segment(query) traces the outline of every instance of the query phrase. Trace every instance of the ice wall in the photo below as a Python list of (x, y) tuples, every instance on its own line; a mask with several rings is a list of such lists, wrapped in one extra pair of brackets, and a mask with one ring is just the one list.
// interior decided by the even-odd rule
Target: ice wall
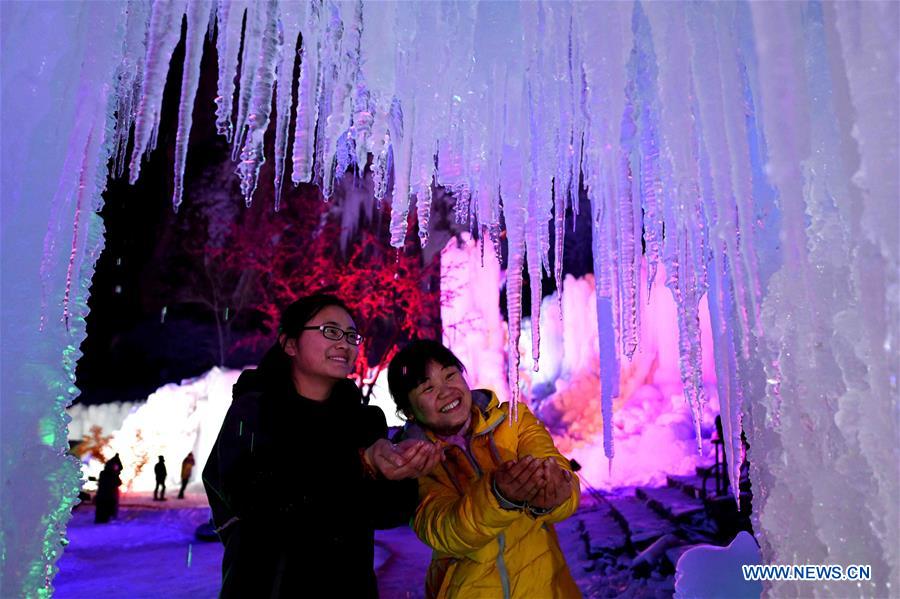
[(0, 128), (2, 132), (0, 201), (0, 263), (2, 267), (0, 339), (0, 478), (0, 595), (7, 597), (49, 596), (56, 560), (63, 548), (65, 528), (79, 488), (79, 461), (68, 456), (65, 407), (75, 397), (75, 365), (85, 332), (88, 290), (94, 266), (103, 244), (103, 226), (97, 211), (106, 181), (113, 122), (115, 75), (121, 60), (126, 11), (121, 3), (4, 2), (0, 4), (0, 70), (2, 77)]
[[(620, 448), (611, 469), (604, 455), (602, 428), (603, 417), (596, 405), (601, 380), (594, 278), (591, 274), (579, 279), (566, 275), (562, 297), (556, 292), (542, 299), (541, 314), (540, 363), (534, 370), (531, 317), (523, 320), (519, 349), (520, 354), (519, 379), (521, 397), (549, 428), (560, 451), (582, 463), (581, 477), (593, 487), (606, 489), (628, 485), (665, 484), (665, 474), (689, 474), (698, 464), (712, 462), (710, 438), (718, 408), (709, 314), (705, 300), (700, 304), (700, 327), (703, 344), (702, 368), (704, 393), (711, 399), (703, 406), (703, 452), (697, 452), (694, 427), (680, 377), (677, 309), (671, 293), (662, 286), (653, 287), (641, 309), (641, 345), (630, 361), (620, 357), (620, 392), (611, 418)], [(493, 389), (503, 401), (508, 398), (505, 353), (507, 328), (497, 309), (504, 273), (492, 257), (492, 242), (484, 237), (479, 244), (464, 233), (459, 243), (449, 243), (441, 253), (441, 311), (444, 341), (467, 366), (466, 378), (471, 386)], [(647, 286), (647, 267), (641, 269), (642, 285)], [(659, 276), (665, 276), (665, 266), (659, 265)]]
[[(296, 113), (292, 144), (283, 118), (276, 123), (276, 176), (319, 183), (327, 194), (351, 157), (373, 156), (377, 200), (392, 202), (392, 243), (401, 245), (413, 196), (425, 244), (432, 180), (455, 190), (459, 218), (509, 249), (509, 384), (517, 397), (522, 267), (534, 282), (559, 267), (550, 263), (548, 231), (583, 183), (592, 210), (592, 234), (602, 386), (599, 409), (608, 417), (619, 392), (618, 370), (641, 346), (640, 306), (652, 286), (666, 286), (678, 306), (679, 374), (698, 437), (704, 401), (699, 315), (702, 298), (708, 296), (717, 382), (730, 463), (738, 467), (742, 426), (750, 441), (759, 535), (766, 561), (871, 562), (876, 579), (868, 586), (816, 585), (817, 594), (890, 594), (900, 586), (898, 539), (898, 241), (898, 3), (892, 2), (639, 3), (613, 2), (252, 2), (222, 0), (218, 2), (2, 2), (3, 307), (2, 454), (3, 585), (18, 595), (46, 594), (77, 475), (76, 465), (62, 456), (64, 417), (83, 328), (86, 292), (103, 237), (97, 212), (110, 156), (136, 179), (143, 156), (156, 146), (160, 102), (180, 22), (187, 22), (188, 36), (175, 157), (186, 156), (200, 41), (212, 21), (219, 32), (220, 96), (216, 108), (221, 131), (232, 139), (246, 201), (253, 198), (273, 102)], [(8, 491), (25, 479), (42, 481), (32, 496)], [(653, 274), (663, 264), (667, 274), (639, 284), (642, 256)], [(605, 417), (604, 452), (615, 455), (611, 418)], [(298, 97), (286, 82), (301, 54)], [(806, 592), (790, 583), (772, 587), (779, 596)], [(181, 200), (180, 165), (173, 174), (176, 206)], [(540, 330), (533, 327), (532, 360), (540, 353)], [(298, 28), (305, 43), (299, 56), (293, 46)], [(123, 155), (133, 127), (134, 152)]]

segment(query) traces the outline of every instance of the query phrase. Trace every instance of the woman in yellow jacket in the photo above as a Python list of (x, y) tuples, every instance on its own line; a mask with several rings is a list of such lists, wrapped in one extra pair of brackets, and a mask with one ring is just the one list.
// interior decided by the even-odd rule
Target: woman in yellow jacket
[(500, 405), (493, 391), (470, 390), (463, 376), (464, 366), (451, 351), (436, 341), (414, 341), (397, 354), (389, 366), (388, 383), (398, 409), (409, 420), (403, 431), (405, 438), (426, 439), (444, 446), (444, 461), (428, 475), (419, 479), (419, 504), (412, 524), (417, 535), (434, 550), (426, 582), (426, 597), (451, 598), (500, 598), (545, 599), (582, 597), (561, 552), (553, 524), (570, 516), (577, 508), (581, 490), (568, 461), (558, 452), (548, 432), (523, 403), (518, 406), (518, 419), (509, 419), (509, 404)]

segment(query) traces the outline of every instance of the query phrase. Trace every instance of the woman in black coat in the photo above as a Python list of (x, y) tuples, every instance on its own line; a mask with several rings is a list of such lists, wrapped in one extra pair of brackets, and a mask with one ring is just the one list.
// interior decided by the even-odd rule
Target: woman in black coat
[(364, 405), (359, 389), (349, 380), (362, 338), (348, 308), (334, 296), (318, 295), (300, 299), (283, 311), (277, 344), (267, 353), (257, 369), (245, 371), (234, 386), (233, 401), (202, 474), (216, 527), (224, 544), (222, 597), (378, 597), (373, 565), (374, 529), (402, 525), (410, 519), (417, 503), (417, 477), (430, 471), (442, 456), (438, 448), (426, 442), (406, 442), (396, 447), (386, 440), (387, 429), (384, 414), (378, 407)]

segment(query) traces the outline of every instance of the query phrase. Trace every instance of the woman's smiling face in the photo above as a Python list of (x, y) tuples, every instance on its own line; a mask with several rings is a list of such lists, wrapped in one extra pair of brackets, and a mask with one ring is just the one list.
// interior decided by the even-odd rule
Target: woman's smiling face
[[(359, 346), (349, 344), (345, 334), (339, 341), (326, 338), (320, 330), (311, 329), (302, 331), (296, 340), (288, 340), (285, 346), (285, 351), (290, 358), (295, 371), (306, 377), (336, 380), (346, 378), (353, 370), (359, 351)], [(336, 306), (327, 306), (318, 312), (304, 327), (313, 327), (324, 325), (330, 325), (346, 331), (357, 331), (356, 326), (351, 316), (343, 308)]]
[(409, 397), (412, 415), (417, 422), (440, 435), (447, 436), (457, 433), (468, 420), (472, 403), (471, 391), (457, 366), (443, 366), (433, 360), (426, 365), (425, 379), (409, 393)]

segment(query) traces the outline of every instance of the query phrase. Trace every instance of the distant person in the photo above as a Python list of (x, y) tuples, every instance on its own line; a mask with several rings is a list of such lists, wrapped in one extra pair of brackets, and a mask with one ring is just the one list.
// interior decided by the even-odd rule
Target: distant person
[(154, 500), (165, 501), (165, 491), (166, 487), (165, 482), (167, 476), (167, 472), (164, 457), (159, 455), (159, 459), (154, 468), (156, 483), (154, 490)]
[(116, 453), (109, 461), (115, 473), (114, 498), (112, 506), (113, 509), (112, 514), (112, 518), (117, 518), (120, 500), (121, 473), (123, 469), (123, 465), (119, 453)]
[(182, 462), (181, 471), (181, 487), (178, 496), (179, 499), (184, 499), (184, 493), (192, 473), (193, 468), (195, 464), (195, 460), (192, 452), (189, 452)]
[(443, 445), (445, 454), (444, 466), (419, 479), (419, 503), (412, 525), (417, 535), (434, 550), (426, 581), (427, 598), (483, 597), (568, 599), (582, 596), (567, 566), (553, 524), (571, 516), (578, 506), (581, 489), (568, 461), (558, 452), (549, 433), (523, 402), (518, 405), (518, 418), (510, 421), (509, 403), (500, 404), (492, 390), (470, 390), (464, 376), (464, 366), (450, 350), (436, 341), (420, 340), (409, 344), (392, 359), (388, 372), (389, 388), (399, 411), (409, 419), (402, 432), (406, 439), (426, 439)]
[(95, 507), (95, 523), (107, 523), (112, 518), (117, 517), (118, 507), (118, 487), (122, 484), (119, 475), (120, 470), (115, 461), (111, 460), (106, 462), (98, 478), (98, 485), (97, 492), (94, 499)]
[(268, 598), (325, 597), (375, 598), (378, 594), (374, 569), (374, 530), (407, 524), (417, 502), (417, 477), (430, 471), (442, 457), (438, 448), (427, 441), (409, 441), (394, 447), (387, 439), (386, 418), (379, 407), (364, 404), (359, 388), (349, 378), (364, 338), (346, 305), (333, 295), (313, 295), (295, 301), (282, 312), (276, 344), (265, 354), (257, 368), (243, 372), (233, 389), (233, 399), (202, 475), (218, 534), (225, 545), (221, 598), (264, 597)]

